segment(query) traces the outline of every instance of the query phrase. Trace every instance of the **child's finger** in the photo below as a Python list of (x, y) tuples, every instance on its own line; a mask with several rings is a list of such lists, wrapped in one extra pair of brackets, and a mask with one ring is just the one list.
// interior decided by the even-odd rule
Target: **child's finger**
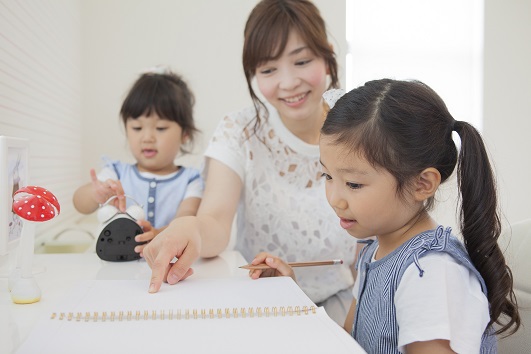
[(249, 276), (253, 279), (257, 279), (261, 277), (262, 271), (260, 270), (250, 270), (249, 272)]
[(143, 250), (145, 246), (146, 245), (139, 245), (135, 246), (134, 250), (136, 253), (143, 254)]
[(256, 265), (260, 264), (265, 263), (265, 259), (268, 257), (271, 257), (271, 255), (265, 252), (260, 252), (262, 253), (257, 254), (254, 259), (253, 259), (251, 263), (252, 265)]
[(135, 236), (135, 241), (138, 242), (144, 242), (151, 241), (155, 236), (155, 234), (153, 232), (149, 231)]
[(108, 180), (108, 182), (115, 195), (117, 196), (117, 205), (118, 209), (122, 212), (125, 212), (126, 208), (126, 204), (125, 195), (123, 188), (120, 181)]
[(265, 263), (271, 268), (276, 270), (280, 275), (286, 276), (290, 276), (294, 273), (293, 272), (292, 268), (284, 262), (278, 258), (269, 256), (265, 259)]
[(91, 168), (93, 169), (90, 169), (90, 173), (91, 181), (94, 183), (98, 182), (98, 179), (96, 174), (95, 169)]
[(148, 220), (140, 219), (141, 220), (137, 220), (137, 224), (142, 228), (144, 232), (152, 231), (153, 229), (152, 225), (151, 224)]

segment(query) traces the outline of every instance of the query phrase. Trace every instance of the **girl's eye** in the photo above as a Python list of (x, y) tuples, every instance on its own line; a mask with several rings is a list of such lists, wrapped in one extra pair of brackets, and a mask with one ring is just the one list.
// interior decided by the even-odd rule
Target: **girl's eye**
[(139, 127), (132, 127), (130, 128), (134, 131), (139, 131), (143, 128)]
[(164, 131), (168, 129), (167, 127), (157, 127), (157, 129), (156, 127), (157, 131)]
[(349, 182), (347, 182), (346, 185), (351, 189), (360, 189), (362, 186), (362, 184), (355, 183)]
[(330, 180), (332, 179), (331, 176), (326, 173), (323, 172), (321, 175), (322, 178), (323, 176), (326, 180)]

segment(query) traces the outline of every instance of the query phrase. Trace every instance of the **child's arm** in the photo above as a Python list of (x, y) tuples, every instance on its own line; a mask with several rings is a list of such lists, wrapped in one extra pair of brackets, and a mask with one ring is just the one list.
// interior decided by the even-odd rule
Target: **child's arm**
[(450, 348), (450, 344), (448, 340), (438, 339), (440, 340), (435, 340), (420, 342), (415, 342), (411, 343), (406, 346), (406, 354), (421, 354), (425, 353), (436, 354), (455, 354), (455, 352)]
[[(424, 354), (422, 353), (438, 354), (455, 353), (450, 347), (449, 340), (430, 340), (432, 341), (418, 342), (411, 343), (406, 346), (406, 354)], [(357, 303), (355, 298), (354, 298), (351, 305), (344, 323), (344, 328), (347, 333), (351, 334), (353, 329), (353, 324), (356, 306)]]
[(125, 201), (124, 192), (120, 181), (108, 179), (104, 182), (98, 180), (95, 170), (90, 169), (91, 182), (78, 188), (75, 192), (73, 198), (73, 203), (75, 207), (80, 213), (89, 214), (95, 211), (99, 206), (101, 204), (108, 200), (112, 195), (117, 195), (116, 201), (116, 205), (121, 211), (125, 211)]
[[(454, 351), (461, 353), (479, 353), (481, 345), (481, 339), (490, 320), (488, 299), (483, 293), (479, 279), (469, 270), (448, 254), (441, 252), (435, 252), (422, 257), (421, 265), (424, 272), (422, 278), (419, 273), (419, 269), (413, 262), (405, 271), (395, 293), (394, 302), (396, 310), (396, 320), (399, 328), (398, 337), (398, 343), (408, 353), (415, 353), (422, 352), (426, 346), (432, 346), (436, 349), (423, 352), (446, 352), (439, 347), (444, 347), (449, 351), (448, 343)], [(430, 309), (427, 312), (421, 309)]]
[(354, 298), (347, 314), (344, 325), (344, 329), (350, 334), (352, 333), (353, 328), (353, 324), (356, 306), (357, 303), (356, 298)]

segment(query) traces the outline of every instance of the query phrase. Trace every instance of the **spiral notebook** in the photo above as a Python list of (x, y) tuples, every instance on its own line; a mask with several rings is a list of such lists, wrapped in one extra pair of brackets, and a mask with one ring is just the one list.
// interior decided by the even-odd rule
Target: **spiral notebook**
[(304, 293), (290, 277), (266, 278), (255, 280), (245, 277), (198, 279), (190, 278), (172, 286), (165, 284), (157, 294), (148, 294), (146, 280), (99, 280), (83, 281), (39, 322), (16, 353), (144, 353), (167, 352), (192, 353), (328, 353), (365, 353), (353, 338), (330, 318), (322, 308), (316, 306)]

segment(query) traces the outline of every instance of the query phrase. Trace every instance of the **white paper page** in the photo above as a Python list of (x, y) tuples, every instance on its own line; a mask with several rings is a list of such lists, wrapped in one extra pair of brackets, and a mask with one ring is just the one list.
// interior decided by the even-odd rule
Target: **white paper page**
[(129, 310), (158, 310), (206, 308), (244, 307), (296, 305), (312, 306), (314, 304), (294, 282), (290, 277), (266, 278), (255, 280), (246, 277), (231, 277), (233, 278), (189, 279), (172, 286), (164, 283), (159, 293), (148, 293), (148, 283), (144, 280), (94, 280), (82, 282), (57, 310), (67, 311), (87, 311), (94, 312)]
[[(312, 302), (290, 278), (267, 278), (256, 280), (241, 277), (221, 279), (188, 279), (174, 286), (165, 285), (158, 294), (148, 294), (145, 280), (108, 281), (100, 280), (82, 282), (57, 308), (57, 312), (90, 313), (99, 312), (99, 321), (87, 320), (43, 319), (19, 349), (19, 353), (137, 353), (168, 352), (195, 353), (270, 353), (274, 352), (299, 353), (365, 353), (354, 340), (319, 308), (315, 314), (290, 315), (281, 313), (251, 317), (225, 318), (209, 317), (202, 318), (200, 309), (221, 309), (246, 308), (292, 306), (313, 306)], [(178, 319), (151, 318), (152, 311), (186, 309), (198, 309), (198, 316)], [(117, 313), (114, 322), (108, 316), (105, 322), (100, 319), (104, 311)], [(133, 311), (133, 316), (128, 320), (125, 314), (120, 322), (117, 315), (118, 311)], [(149, 319), (143, 319), (143, 310), (149, 310)], [(137, 310), (142, 312), (141, 318), (137, 320), (134, 315)]]

